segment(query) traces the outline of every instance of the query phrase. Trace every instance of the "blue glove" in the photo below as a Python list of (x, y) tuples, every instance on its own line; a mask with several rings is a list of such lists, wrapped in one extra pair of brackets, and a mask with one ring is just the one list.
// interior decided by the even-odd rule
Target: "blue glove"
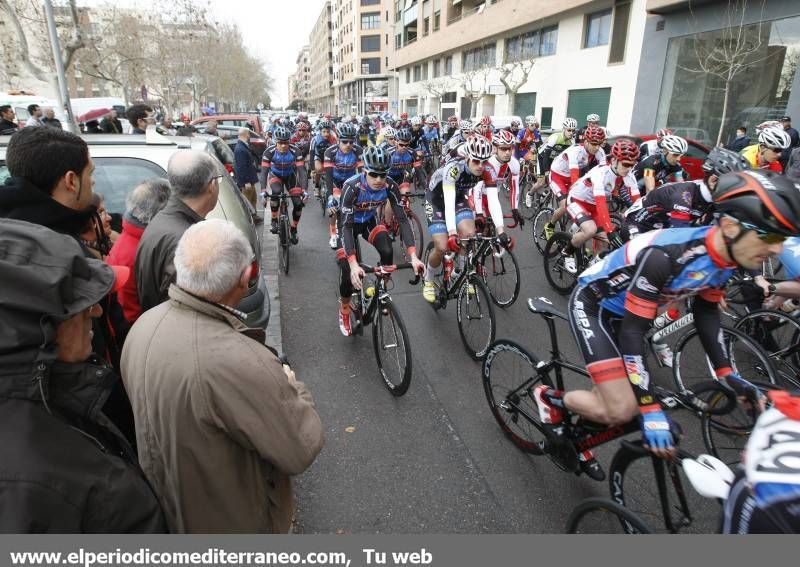
[(656, 449), (669, 449), (673, 447), (673, 439), (668, 418), (662, 410), (657, 410), (641, 414), (641, 425), (644, 442), (651, 448)]
[(742, 396), (748, 399), (756, 400), (760, 399), (763, 395), (757, 387), (736, 373), (731, 373), (721, 378), (735, 391), (738, 396)]

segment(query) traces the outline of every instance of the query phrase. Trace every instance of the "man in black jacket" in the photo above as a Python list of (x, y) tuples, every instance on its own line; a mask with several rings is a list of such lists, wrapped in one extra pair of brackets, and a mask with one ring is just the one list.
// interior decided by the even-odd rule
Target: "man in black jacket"
[(127, 110), (126, 115), (132, 126), (132, 134), (145, 134), (148, 125), (155, 124), (155, 117), (153, 109), (149, 106), (144, 104), (137, 104), (132, 106)]
[(9, 105), (0, 105), (0, 135), (13, 135), (19, 128), (18, 124), (14, 122), (15, 114), (13, 108)]
[(91, 358), (92, 319), (100, 316), (102, 310), (98, 303), (130, 275), (126, 267), (116, 272), (99, 260), (87, 258), (76, 240), (41, 226), (17, 220), (4, 220), (0, 225), (0, 281), (4, 282), (0, 299), (0, 445), (4, 450), (0, 465), (0, 532), (23, 533), (126, 533), (164, 533), (167, 527), (156, 497), (138, 465), (135, 452), (101, 410), (116, 378), (111, 367)]

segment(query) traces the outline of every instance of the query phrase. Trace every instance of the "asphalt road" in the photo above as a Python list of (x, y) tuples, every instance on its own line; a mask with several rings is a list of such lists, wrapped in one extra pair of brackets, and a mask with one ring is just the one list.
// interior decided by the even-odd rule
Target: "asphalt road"
[[(311, 389), (325, 428), (326, 445), (311, 469), (295, 479), (298, 506), (297, 531), (312, 533), (561, 533), (570, 510), (587, 496), (609, 496), (608, 485), (559, 471), (548, 458), (525, 455), (507, 441), (488, 409), (481, 381), (481, 365), (468, 357), (459, 338), (454, 303), (437, 313), (421, 298), (421, 288), (409, 286), (406, 275), (398, 276), (392, 296), (409, 330), (413, 355), (413, 377), (409, 391), (401, 399), (391, 396), (377, 375), (370, 334), (347, 338), (340, 335), (337, 322), (338, 271), (333, 253), (328, 246), (327, 222), (313, 198), (304, 213), (299, 232), (300, 243), (291, 249), (291, 272), (280, 276), (280, 305), (283, 346), (298, 377)], [(544, 322), (527, 311), (525, 298), (547, 296), (562, 310), (567, 299), (552, 292), (543, 276), (541, 257), (533, 246), (526, 223), (525, 232), (513, 231), (519, 242), (515, 251), (521, 268), (521, 294), (518, 302), (505, 310), (497, 309), (497, 338), (511, 338), (544, 357), (550, 344)], [(577, 362), (575, 344), (565, 324), (557, 323), (563, 351)], [(596, 455), (606, 468), (618, 444), (613, 442), (598, 449)], [(568, 387), (587, 387), (585, 379), (568, 379)], [(362, 247), (370, 260), (378, 260), (375, 251), (365, 243)], [(643, 479), (643, 492), (652, 492), (652, 477)], [(708, 522), (712, 526), (718, 507), (712, 502)]]

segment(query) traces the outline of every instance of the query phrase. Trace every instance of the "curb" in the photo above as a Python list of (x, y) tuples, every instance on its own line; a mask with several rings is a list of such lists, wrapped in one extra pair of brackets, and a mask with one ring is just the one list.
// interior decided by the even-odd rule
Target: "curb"
[(269, 231), (269, 219), (265, 217), (265, 211), (263, 207), (259, 207), (258, 211), (261, 216), (265, 218), (262, 228), (262, 251), (261, 264), (265, 281), (270, 298), (270, 315), (266, 332), (266, 343), (276, 349), (278, 353), (283, 354), (281, 323), (281, 315), (278, 258), (278, 238)]

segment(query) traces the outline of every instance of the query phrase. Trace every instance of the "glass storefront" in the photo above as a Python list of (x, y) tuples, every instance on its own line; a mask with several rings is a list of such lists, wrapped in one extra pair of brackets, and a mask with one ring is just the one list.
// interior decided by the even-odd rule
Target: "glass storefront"
[(730, 84), (728, 108), (723, 119), (725, 81), (715, 75), (696, 71), (700, 68), (699, 59), (703, 58), (708, 62), (708, 53), (724, 45), (732, 35), (719, 30), (670, 39), (656, 123), (656, 128), (669, 127), (679, 134), (713, 146), (716, 142), (718, 133), (722, 130), (722, 142), (727, 143), (740, 125), (747, 127), (749, 134), (754, 132), (754, 127), (763, 121), (778, 118), (785, 114), (800, 57), (800, 16), (745, 26), (740, 38), (753, 48), (752, 52), (735, 63), (745, 65), (744, 69), (734, 77)]

